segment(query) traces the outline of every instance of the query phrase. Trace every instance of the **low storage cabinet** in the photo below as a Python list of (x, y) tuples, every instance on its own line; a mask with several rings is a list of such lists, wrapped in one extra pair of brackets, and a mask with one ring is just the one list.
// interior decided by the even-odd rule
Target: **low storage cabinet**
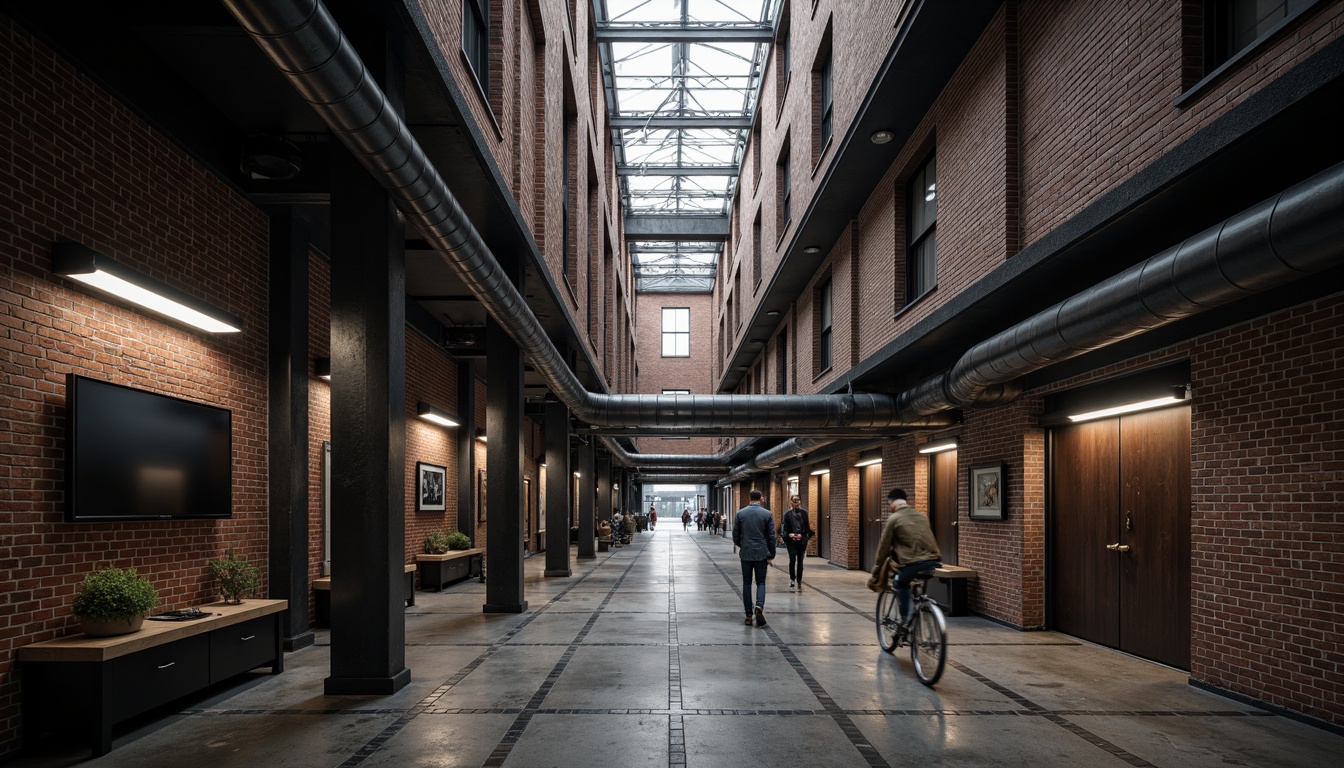
[(24, 750), (33, 752), (47, 731), (72, 731), (85, 733), (95, 758), (110, 751), (113, 725), (260, 666), (270, 666), (274, 675), (283, 672), (280, 619), (288, 605), (286, 600), (248, 600), (240, 605), (215, 604), (201, 607), (212, 616), (188, 622), (146, 622), (139, 632), (112, 637), (90, 637), (80, 634), (20, 648)]

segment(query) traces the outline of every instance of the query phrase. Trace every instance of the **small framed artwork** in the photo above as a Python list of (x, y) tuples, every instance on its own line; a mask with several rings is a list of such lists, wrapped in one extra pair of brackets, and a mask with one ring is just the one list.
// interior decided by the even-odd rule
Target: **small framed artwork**
[(487, 501), (487, 489), (486, 470), (479, 468), (477, 478), (477, 523), (484, 523), (486, 519)]
[(1006, 464), (1001, 461), (974, 465), (968, 468), (969, 518), (981, 520), (1004, 520), (1004, 496), (1006, 477)]
[(417, 487), (416, 512), (446, 511), (446, 467), (417, 461), (416, 467)]

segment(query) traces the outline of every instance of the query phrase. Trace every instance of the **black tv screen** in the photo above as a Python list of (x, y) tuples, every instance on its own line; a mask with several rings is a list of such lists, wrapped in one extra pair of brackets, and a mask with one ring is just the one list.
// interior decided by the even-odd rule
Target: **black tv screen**
[(66, 522), (150, 519), (231, 518), (231, 411), (71, 374), (67, 375), (67, 427)]

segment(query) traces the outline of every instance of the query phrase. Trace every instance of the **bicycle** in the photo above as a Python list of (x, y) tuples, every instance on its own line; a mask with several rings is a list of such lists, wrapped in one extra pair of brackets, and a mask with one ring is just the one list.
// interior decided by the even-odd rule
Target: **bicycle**
[(911, 592), (912, 618), (906, 627), (899, 624), (899, 599), (894, 586), (894, 578), (889, 580), (885, 589), (878, 597), (876, 609), (876, 624), (879, 643), (884, 652), (892, 653), (904, 643), (909, 642), (915, 674), (922, 684), (931, 687), (939, 680), (945, 667), (947, 643), (946, 622), (944, 615), (937, 603), (925, 593), (925, 581), (933, 572), (927, 571), (916, 575), (910, 582)]

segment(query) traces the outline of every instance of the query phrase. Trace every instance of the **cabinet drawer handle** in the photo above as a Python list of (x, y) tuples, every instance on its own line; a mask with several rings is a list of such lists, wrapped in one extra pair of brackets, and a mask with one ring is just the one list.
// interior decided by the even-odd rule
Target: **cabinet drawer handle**
[(175, 662), (170, 662), (167, 664), (158, 666), (157, 669), (165, 669), (175, 665)]
[(249, 636), (240, 638), (240, 641), (248, 641), (255, 638), (255, 635), (251, 635)]

